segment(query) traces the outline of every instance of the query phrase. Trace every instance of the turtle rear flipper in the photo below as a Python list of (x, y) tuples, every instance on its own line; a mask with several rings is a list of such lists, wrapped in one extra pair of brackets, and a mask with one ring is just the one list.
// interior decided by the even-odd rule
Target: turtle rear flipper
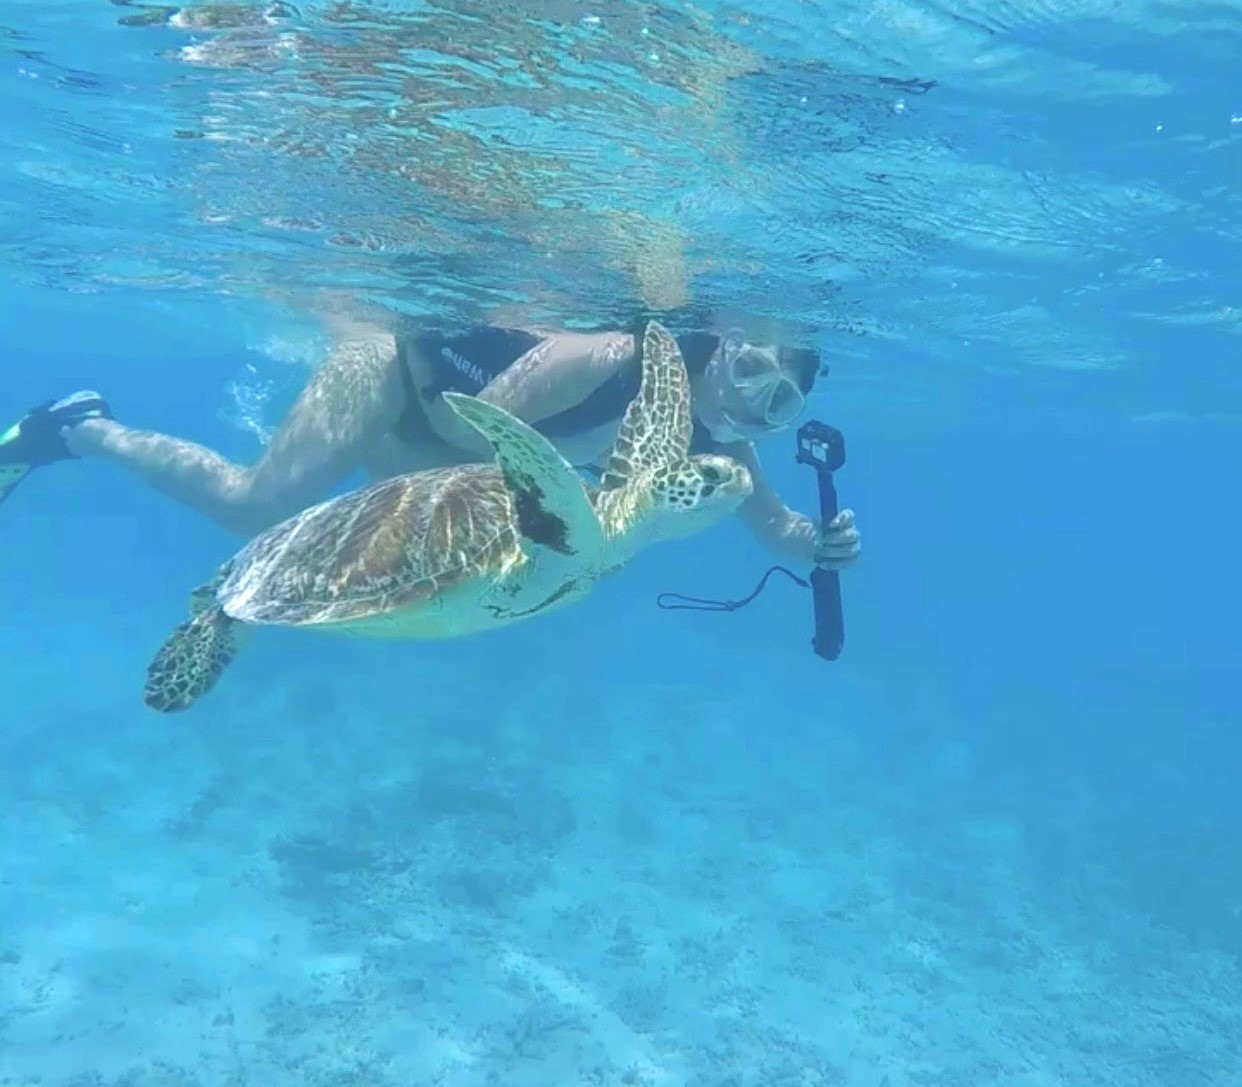
[(217, 607), (200, 611), (194, 618), (178, 627), (163, 644), (148, 667), (144, 695), (145, 704), (154, 710), (167, 713), (186, 709), (212, 688), (239, 649), (239, 625)]
[(195, 587), (189, 595), (188, 608), (189, 615), (193, 618), (217, 606), (217, 594), (221, 578), (219, 576), (211, 581)]

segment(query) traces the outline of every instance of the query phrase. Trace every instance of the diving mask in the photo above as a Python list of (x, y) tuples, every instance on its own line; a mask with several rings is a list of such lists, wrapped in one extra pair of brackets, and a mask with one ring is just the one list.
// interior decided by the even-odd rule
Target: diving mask
[(718, 440), (730, 440), (721, 436), (726, 432), (735, 440), (759, 437), (787, 428), (804, 412), (807, 402), (806, 394), (782, 365), (774, 349), (757, 347), (746, 343), (738, 332), (730, 332), (720, 343), (718, 359), (720, 365), (722, 425), (712, 429), (718, 432)]

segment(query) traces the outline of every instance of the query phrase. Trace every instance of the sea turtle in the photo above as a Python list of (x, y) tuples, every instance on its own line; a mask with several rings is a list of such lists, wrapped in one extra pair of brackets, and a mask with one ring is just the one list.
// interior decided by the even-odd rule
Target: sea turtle
[(515, 622), (576, 600), (647, 544), (704, 530), (736, 508), (754, 487), (746, 466), (724, 455), (690, 455), (692, 423), (688, 374), (675, 341), (663, 326), (650, 321), (643, 336), (641, 387), (626, 411), (599, 486), (592, 489), (544, 436), (500, 408), (466, 394), (443, 393), (455, 412), (490, 442), (496, 461), (397, 476), (318, 504), (258, 535), (220, 568), (212, 581), (191, 593), (190, 618), (168, 637), (148, 667), (143, 701), (162, 713), (186, 709), (211, 688), (239, 649), (243, 625), (295, 626), (374, 637), (430, 640), (466, 635)]

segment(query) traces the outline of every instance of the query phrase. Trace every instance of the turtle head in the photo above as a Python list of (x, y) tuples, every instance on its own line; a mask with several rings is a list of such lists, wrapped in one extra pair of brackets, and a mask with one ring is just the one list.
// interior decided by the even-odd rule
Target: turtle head
[(736, 510), (753, 491), (753, 479), (747, 467), (733, 458), (718, 454), (693, 455), (680, 463), (657, 470), (651, 481), (652, 508), (649, 515), (655, 519), (652, 527), (654, 534), (662, 538), (684, 537), (702, 531)]
[(690, 456), (646, 473), (629, 485), (597, 491), (594, 500), (614, 561), (621, 562), (649, 543), (693, 535), (710, 527), (737, 509), (753, 491), (754, 483), (749, 469), (738, 460), (718, 453)]

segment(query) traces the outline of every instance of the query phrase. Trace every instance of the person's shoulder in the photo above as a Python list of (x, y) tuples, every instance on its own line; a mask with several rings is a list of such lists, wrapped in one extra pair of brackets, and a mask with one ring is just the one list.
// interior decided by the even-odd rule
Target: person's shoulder
[(704, 426), (697, 418), (694, 419), (689, 452), (694, 455), (713, 453), (718, 451), (718, 445)]
[(739, 458), (749, 455), (753, 448), (752, 443), (745, 440), (734, 442), (722, 442), (712, 437), (711, 433), (700, 421), (696, 419), (693, 427), (690, 452), (694, 454), (719, 454)]
[(694, 376), (701, 375), (707, 368), (720, 343), (720, 337), (712, 333), (699, 330), (691, 330), (678, 333), (674, 337), (689, 373)]
[(744, 463), (750, 468), (758, 464), (758, 456), (754, 443), (745, 439), (733, 442), (722, 442), (714, 439), (704, 425), (696, 419), (692, 434), (690, 451), (691, 455), (714, 454), (727, 456)]

